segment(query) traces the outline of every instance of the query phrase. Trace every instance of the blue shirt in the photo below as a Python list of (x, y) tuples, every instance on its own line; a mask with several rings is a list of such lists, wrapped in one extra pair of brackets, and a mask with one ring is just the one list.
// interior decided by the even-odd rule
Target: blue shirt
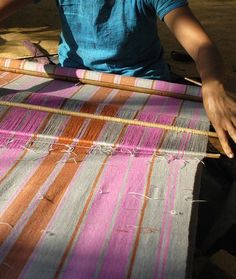
[(63, 66), (88, 69), (125, 75), (157, 79), (169, 80), (169, 72), (167, 64), (163, 61), (163, 49), (158, 36), (157, 27), (157, 17), (163, 20), (164, 16), (172, 10), (187, 5), (187, 0), (57, 0), (62, 24), (62, 30), (58, 53), (60, 64)]

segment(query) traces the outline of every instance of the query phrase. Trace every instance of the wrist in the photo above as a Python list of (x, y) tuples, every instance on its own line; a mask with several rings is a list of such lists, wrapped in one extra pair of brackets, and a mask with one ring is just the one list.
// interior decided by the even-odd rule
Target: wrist
[(224, 83), (221, 81), (217, 79), (209, 79), (211, 80), (206, 80), (202, 82), (202, 94), (203, 98), (208, 97), (216, 97), (220, 95), (225, 95)]

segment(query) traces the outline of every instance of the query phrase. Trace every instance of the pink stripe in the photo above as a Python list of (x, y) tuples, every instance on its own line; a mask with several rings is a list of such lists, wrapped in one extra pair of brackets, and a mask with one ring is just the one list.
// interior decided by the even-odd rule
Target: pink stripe
[(138, 199), (135, 197), (129, 194), (129, 192), (134, 192), (138, 193), (143, 194), (146, 180), (146, 176), (149, 164), (150, 156), (144, 156), (146, 157), (135, 158), (132, 168), (129, 174), (127, 187), (124, 196), (112, 233), (106, 253), (99, 278), (103, 279), (110, 278), (112, 273), (112, 278), (125, 278), (128, 261), (130, 253), (132, 248), (133, 242), (136, 232), (136, 227), (140, 209), (143, 202), (142, 198), (138, 197)]
[(182, 84), (172, 83), (168, 83), (169, 85), (169, 91), (171, 92), (180, 93), (184, 94), (186, 91), (187, 86)]
[[(168, 231), (165, 235), (165, 230), (166, 224), (166, 222), (168, 227), (168, 220), (171, 219), (172, 221), (172, 216), (170, 216), (170, 212), (169, 211), (173, 209), (175, 197), (177, 181), (177, 180), (181, 166), (182, 167), (183, 162), (182, 160), (178, 160), (174, 162), (174, 169), (168, 172), (171, 174), (168, 179), (167, 188), (167, 192), (165, 198), (164, 214), (162, 223), (161, 227), (161, 231), (158, 248), (157, 251), (157, 265), (155, 270), (155, 274), (154, 278), (158, 278), (158, 272), (161, 262), (161, 257), (162, 247), (164, 244), (164, 237), (166, 236), (167, 240), (165, 241), (168, 243), (168, 247), (169, 247), (170, 235), (170, 227)], [(180, 143), (179, 150), (183, 151), (188, 141), (190, 136), (187, 134), (183, 134), (183, 136)], [(166, 262), (167, 258), (168, 257), (164, 257), (162, 262), (160, 275), (161, 274), (162, 277), (163, 266), (166, 266)], [(165, 251), (168, 251), (167, 246), (166, 244), (164, 247)], [(174, 177), (174, 181), (172, 183), (172, 177)], [(166, 253), (164, 252), (165, 256)]]
[[(7, 130), (18, 130), (25, 133), (30, 134), (36, 133), (39, 128), (41, 124), (46, 118), (48, 114), (43, 112), (28, 111), (26, 115), (26, 110), (22, 109), (15, 109), (11, 109), (0, 125), (0, 129)], [(57, 107), (61, 105), (65, 99), (70, 97), (79, 89), (73, 85), (68, 87), (68, 83), (62, 82), (53, 82), (46, 88), (44, 88), (37, 93), (32, 94), (32, 95), (28, 101), (28, 103), (36, 104), (38, 105), (43, 104), (47, 106)], [(8, 172), (15, 162), (21, 155), (23, 152), (22, 146), (24, 146), (30, 138), (30, 136), (24, 136), (17, 142), (13, 142), (7, 145), (7, 149), (5, 151), (1, 156), (3, 163), (1, 167), (1, 171), (0, 175), (3, 176)], [(0, 139), (0, 145), (5, 146), (8, 142), (5, 137), (4, 139)], [(17, 125), (23, 120), (26, 124), (22, 127)], [(57, 95), (60, 95), (63, 94), (63, 98), (61, 97), (57, 97)], [(48, 96), (49, 92), (51, 96)], [(47, 98), (44, 96), (47, 95)]]
[[(166, 257), (165, 251), (167, 250), (168, 251), (166, 242), (165, 244), (164, 242), (164, 238), (166, 238), (166, 241), (169, 245), (170, 233), (170, 227), (167, 234), (167, 231), (165, 234), (166, 226), (168, 226), (168, 222), (169, 218), (173, 218), (170, 216), (170, 212), (173, 208), (174, 201), (176, 190), (176, 186), (179, 173), (180, 169), (182, 166), (182, 161), (177, 160), (173, 162), (174, 166), (173, 167), (175, 168), (170, 167), (170, 172), (169, 170), (170, 175), (168, 179), (167, 187), (167, 191), (165, 197), (165, 202), (163, 219), (161, 227), (161, 230), (159, 242), (157, 250), (157, 257), (156, 262), (157, 264), (155, 269), (154, 278), (158, 278), (158, 272), (162, 277), (163, 266), (166, 266), (166, 262), (167, 258), (165, 257), (163, 259), (161, 263), (161, 254), (163, 250), (163, 245), (164, 247), (164, 257), (165, 255)], [(187, 141), (188, 135), (184, 135), (183, 139), (181, 141), (180, 146), (180, 150), (182, 150), (183, 143)], [(174, 181), (171, 179), (174, 178)]]
[(147, 104), (143, 110), (144, 112), (148, 112), (150, 113), (155, 112), (155, 114), (159, 113), (160, 114), (166, 114), (172, 116), (177, 116), (181, 107), (181, 105), (183, 101), (182, 100), (168, 97), (156, 96), (151, 96)]
[[(167, 236), (166, 240), (166, 244), (164, 248), (165, 249), (164, 252), (161, 270), (161, 279), (164, 278), (166, 265), (167, 264), (167, 260), (169, 248), (171, 231), (172, 225), (172, 216), (168, 218), (169, 220), (168, 224), (167, 225), (167, 231), (166, 236)], [(189, 125), (190, 128), (196, 128), (196, 126), (200, 116), (200, 112), (199, 108), (196, 108), (193, 114), (192, 120), (191, 121)], [(184, 134), (183, 137), (182, 142), (181, 140), (180, 150), (184, 151), (191, 137), (191, 135)], [(173, 194), (171, 204), (171, 209), (175, 208), (174, 207), (174, 205), (176, 190), (176, 184), (173, 190)], [(178, 160), (178, 167), (176, 177), (178, 177), (182, 166), (183, 162), (182, 160)]]
[(164, 91), (168, 91), (168, 83), (164, 81), (155, 81), (153, 85), (153, 88), (157, 90)]
[[(92, 205), (85, 222), (84, 226), (74, 247), (63, 277), (71, 279), (78, 278), (78, 273), (80, 279), (85, 278), (91, 278), (96, 269), (97, 262), (107, 234), (114, 211), (117, 205), (117, 200), (123, 184), (124, 174), (127, 170), (130, 157), (119, 155), (110, 158), (101, 181), (98, 186), (99, 190), (95, 197)], [(121, 160), (123, 164), (120, 164)]]
[[(169, 248), (171, 233), (172, 222), (172, 218), (173, 218), (168, 212), (174, 208), (174, 204), (176, 191), (177, 178), (179, 175), (179, 173), (183, 163), (184, 162), (180, 159), (181, 160), (177, 160), (177, 170), (175, 167), (174, 172), (174, 174), (172, 171), (172, 176), (176, 177), (175, 178), (171, 191), (171, 197), (170, 197), (171, 177), (169, 177), (168, 184), (168, 192), (165, 197), (169, 197), (171, 198), (166, 200), (163, 220), (162, 225), (162, 229), (160, 237), (159, 244), (157, 252), (157, 265), (155, 271), (155, 278), (157, 278), (159, 273), (161, 279), (164, 278), (165, 272), (164, 272), (166, 267)], [(183, 153), (191, 137), (191, 135), (185, 134), (183, 134), (183, 138), (181, 140), (179, 150), (179, 154)], [(189, 126), (189, 127), (194, 128), (196, 124), (199, 117), (199, 110), (198, 107), (195, 111), (193, 118)], [(160, 260), (162, 249), (162, 245), (164, 245), (164, 235), (166, 239), (165, 243), (163, 255), (162, 262)], [(167, 223), (167, 231), (165, 234), (165, 229)], [(170, 207), (169, 205), (169, 201), (170, 199)]]
[[(136, 227), (140, 210), (143, 200), (140, 196), (134, 196), (128, 193), (132, 193), (144, 194), (144, 189), (146, 185), (146, 179), (149, 166), (149, 162), (153, 153), (150, 153), (149, 156), (143, 156), (135, 158), (128, 179), (129, 182), (126, 188), (126, 190), (113, 230), (106, 253), (106, 254), (99, 278), (110, 278), (110, 274), (113, 274), (113, 278), (125, 278), (129, 257), (131, 252), (136, 231)], [(142, 139), (140, 148), (142, 149), (147, 146), (150, 150), (154, 150), (159, 142), (163, 134), (163, 130), (157, 129), (139, 129), (144, 136)], [(150, 121), (155, 122), (156, 118), (155, 114), (148, 114), (143, 112), (139, 114), (138, 119), (144, 121)], [(130, 135), (134, 134), (137, 135), (137, 127), (131, 126), (127, 129), (131, 131), (125, 135), (130, 141)], [(165, 118), (163, 122), (171, 122), (172, 118)], [(119, 260), (116, 259), (116, 255), (119, 255)]]
[(82, 78), (84, 78), (86, 70), (85, 72), (85, 70), (77, 69), (76, 68), (75, 77)]
[[(173, 216), (170, 216), (170, 213), (165, 213), (168, 214), (166, 220), (167, 218), (166, 224), (167, 222), (167, 231), (165, 235), (166, 237), (166, 243), (164, 247), (164, 253), (161, 267), (160, 272), (160, 278), (163, 278), (165, 269), (167, 263), (167, 259), (169, 248), (170, 238), (171, 234), (172, 220)], [(168, 210), (172, 210), (174, 207), (175, 197), (176, 193), (177, 179), (179, 178), (179, 174), (181, 169), (183, 166), (183, 162), (180, 160), (178, 160), (176, 164), (178, 164), (177, 165), (174, 170), (173, 175), (175, 177), (171, 191), (170, 201), (170, 205), (168, 208)], [(165, 226), (165, 223), (162, 225)], [(164, 232), (163, 235), (164, 237)]]
[[(118, 155), (111, 157), (102, 181), (100, 182), (99, 187), (103, 193), (112, 191), (111, 195), (107, 194), (109, 199), (109, 203), (107, 202), (106, 195), (104, 196), (100, 194), (96, 196), (86, 221), (85, 226), (79, 237), (78, 241), (74, 248), (65, 272), (65, 278), (77, 278), (79, 272), (80, 278), (91, 278), (95, 271), (110, 225), (110, 221), (114, 213), (119, 192), (121, 188), (125, 173), (128, 167), (129, 157)], [(143, 192), (144, 182), (150, 156), (145, 157), (145, 158), (134, 160), (129, 178), (129, 188), (125, 191), (132, 191)], [(121, 145), (126, 147), (129, 146), (138, 146), (143, 136), (145, 128), (135, 127), (129, 126)], [(119, 274), (124, 271), (127, 258), (131, 248), (134, 231), (131, 231), (126, 244), (124, 242), (122, 247), (126, 247), (123, 254), (124, 257), (120, 261), (119, 265), (121, 269), (117, 271)], [(127, 217), (129, 220), (130, 224), (134, 224), (137, 217), (137, 211), (130, 215), (121, 208), (118, 214), (118, 220), (115, 226)], [(151, 148), (155, 148), (157, 136), (155, 135), (163, 132), (159, 130), (148, 129), (146, 140), (145, 138), (142, 144), (146, 144), (152, 134), (153, 138), (153, 142), (149, 144)], [(138, 117), (144, 121), (148, 121), (150, 117), (149, 118), (145, 112)], [(140, 207), (141, 201), (135, 201), (137, 209)], [(113, 237), (116, 233), (116, 228), (114, 234), (113, 232), (111, 242), (117, 241)], [(116, 165), (119, 164), (119, 170), (111, 166)], [(112, 248), (108, 248), (108, 254), (112, 252)], [(128, 201), (124, 199), (122, 203), (126, 203)], [(96, 229), (92, 226), (96, 224)], [(152, 115), (152, 121), (154, 116)]]
[(184, 94), (186, 91), (187, 86), (186, 85), (173, 83), (162, 81), (155, 81), (153, 87), (153, 88), (161, 91), (165, 91), (169, 92), (176, 93)]

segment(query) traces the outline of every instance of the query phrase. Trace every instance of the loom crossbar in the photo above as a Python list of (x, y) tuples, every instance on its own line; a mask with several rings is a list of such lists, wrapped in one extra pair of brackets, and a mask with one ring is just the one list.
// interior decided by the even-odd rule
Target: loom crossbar
[(217, 134), (214, 132), (200, 130), (180, 127), (151, 122), (146, 122), (137, 120), (133, 120), (115, 117), (100, 115), (95, 115), (95, 114), (79, 112), (60, 109), (59, 109), (43, 106), (34, 105), (30, 104), (13, 102), (5, 101), (0, 101), (0, 105), (5, 106), (21, 108), (25, 109), (41, 111), (50, 113), (54, 113), (64, 115), (73, 116), (91, 119), (104, 121), (113, 122), (126, 125), (132, 125), (151, 128), (157, 128), (176, 132), (189, 133), (196, 135), (200, 135), (214, 138), (218, 138)]

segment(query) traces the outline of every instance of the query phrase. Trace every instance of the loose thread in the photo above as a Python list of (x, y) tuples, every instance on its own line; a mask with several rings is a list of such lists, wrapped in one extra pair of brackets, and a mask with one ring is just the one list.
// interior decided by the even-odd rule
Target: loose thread
[(193, 158), (200, 163), (205, 167), (206, 167), (206, 165), (204, 161), (199, 159), (200, 158)]
[(9, 227), (10, 229), (14, 229), (14, 226), (6, 222), (0, 222), (0, 225), (4, 225)]
[(5, 262), (3, 262), (3, 266), (4, 265), (9, 268), (12, 269), (13, 269), (13, 266), (12, 266)]
[(172, 211), (168, 212), (169, 213), (172, 215), (177, 215), (175, 216), (179, 215), (183, 215), (183, 212), (178, 212), (175, 210), (170, 210)]
[(103, 191), (101, 188), (101, 191), (100, 189), (98, 193), (102, 195), (111, 193), (108, 191)]
[[(104, 154), (111, 155), (116, 153), (120, 153), (127, 154), (134, 156), (143, 155), (152, 155), (161, 158), (167, 158), (169, 163), (173, 161), (182, 159), (185, 161), (182, 157), (191, 156), (197, 155), (189, 152), (184, 155), (179, 156), (179, 154), (173, 154), (173, 152), (171, 149), (172, 155), (170, 155), (169, 151), (161, 151), (156, 149), (150, 150), (134, 147), (121, 147), (120, 145), (116, 145), (111, 143), (98, 142), (92, 146), (79, 146), (79, 150), (80, 149), (88, 150), (88, 154)], [(43, 135), (38, 135), (30, 134), (31, 137), (35, 136), (41, 140), (32, 140), (26, 143), (26, 147), (31, 148), (35, 144), (46, 144), (50, 145), (49, 149), (49, 153), (57, 150), (56, 149), (50, 150), (53, 146), (69, 146), (65, 143), (60, 143), (54, 142), (52, 143), (48, 141), (42, 140), (46, 138), (54, 140), (61, 139), (57, 136)], [(220, 153), (215, 155), (206, 153), (208, 154), (201, 154), (203, 157), (218, 158), (220, 157)], [(73, 140), (73, 143), (79, 143), (80, 139), (75, 138), (69, 140)], [(3, 148), (7, 147), (5, 143), (4, 147), (2, 144)], [(200, 160), (197, 157), (196, 160)], [(34, 150), (34, 148), (31, 149)]]
[(54, 201), (49, 198), (50, 197), (44, 196), (43, 195), (43, 199), (44, 199), (49, 202), (53, 204), (54, 204)]
[(52, 200), (45, 195), (40, 192), (38, 192), (39, 198), (36, 199), (41, 200), (45, 200), (53, 204), (54, 204), (53, 200)]
[(158, 198), (153, 198), (146, 195), (134, 192), (129, 192), (128, 195), (132, 195), (137, 196), (135, 195), (151, 200), (162, 200), (164, 199)]
[(134, 225), (126, 225), (126, 228), (140, 229), (145, 233), (155, 233), (159, 231), (160, 231), (160, 229), (151, 227), (145, 227)]
[(207, 200), (203, 200), (197, 199), (196, 200), (192, 199), (192, 197), (185, 196), (185, 198), (184, 196), (185, 201), (189, 201), (193, 203), (202, 203), (209, 202)]
[(46, 234), (50, 236), (54, 236), (56, 234), (54, 232), (47, 230), (41, 230), (41, 232)]

